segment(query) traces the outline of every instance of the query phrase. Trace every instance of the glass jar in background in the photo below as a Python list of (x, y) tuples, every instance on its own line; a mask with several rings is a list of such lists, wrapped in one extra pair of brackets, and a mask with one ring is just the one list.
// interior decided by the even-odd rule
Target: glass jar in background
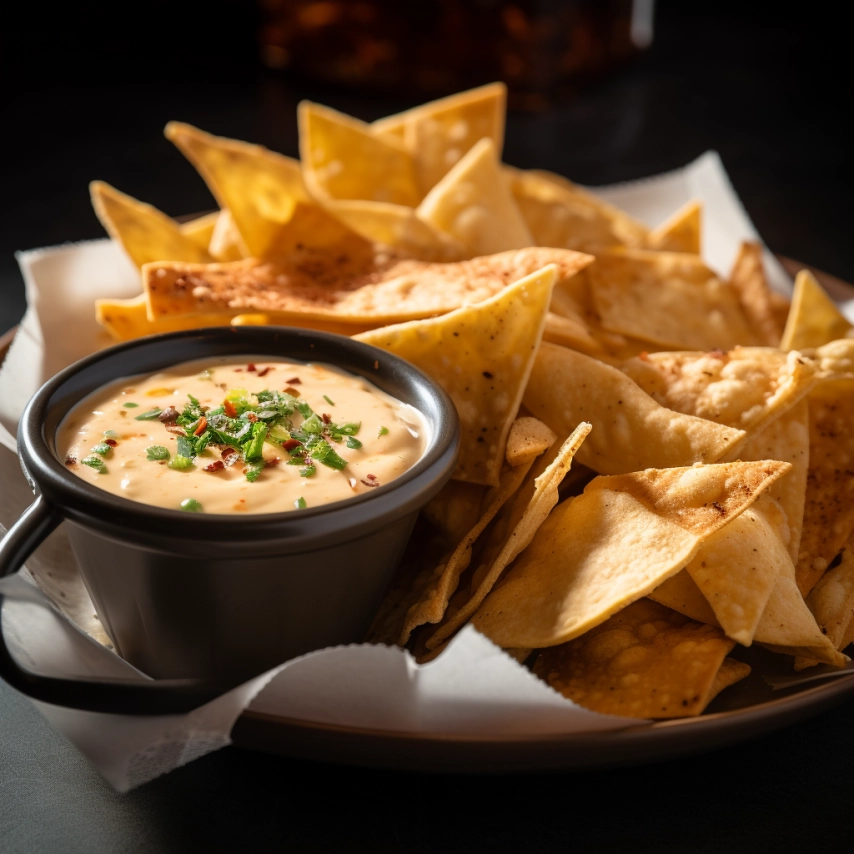
[(652, 42), (653, 0), (259, 0), (261, 8), (260, 46), (262, 59), (268, 67), (293, 70), (314, 78), (362, 89), (429, 97), (445, 94), (500, 79), (509, 86), (511, 105), (535, 110), (566, 96), (579, 85), (622, 64)]

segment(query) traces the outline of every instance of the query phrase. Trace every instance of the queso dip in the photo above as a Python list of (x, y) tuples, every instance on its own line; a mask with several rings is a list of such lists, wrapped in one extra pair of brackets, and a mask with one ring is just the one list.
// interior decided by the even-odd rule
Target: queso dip
[(89, 482), (116, 495), (155, 506), (207, 513), (270, 513), (318, 506), (368, 492), (397, 478), (415, 464), (423, 454), (427, 438), (425, 421), (417, 410), (385, 394), (365, 380), (319, 364), (299, 364), (263, 357), (185, 363), (155, 375), (120, 380), (88, 396), (71, 411), (61, 426), (56, 448), (68, 468)]

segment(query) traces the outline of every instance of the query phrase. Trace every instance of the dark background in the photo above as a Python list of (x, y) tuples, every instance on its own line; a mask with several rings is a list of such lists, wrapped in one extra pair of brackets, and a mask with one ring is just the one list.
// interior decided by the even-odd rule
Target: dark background
[[(701, 757), (623, 771), (488, 778), (403, 775), (292, 762), (229, 748), (125, 796), (117, 795), (24, 699), (0, 685), (0, 851), (414, 851), (845, 851), (854, 837), (854, 704), (758, 741)], [(294, 156), (297, 148), (295, 105), (306, 96), (368, 120), (411, 106), (418, 98), (367, 95), (267, 70), (257, 61), (255, 5), (248, 2), (148, 2), (109, 5), (79, 3), (53, 8), (35, 2), (4, 8), (1, 51), (4, 119), (0, 136), (0, 333), (18, 321), (25, 307), (13, 251), (103, 235), (89, 205), (87, 183), (98, 177), (174, 216), (209, 209), (213, 202), (200, 178), (161, 134), (168, 119), (188, 121), (212, 132), (255, 141)], [(654, 46), (633, 64), (585, 88), (575, 98), (547, 112), (510, 114), (504, 159), (517, 166), (546, 168), (591, 185), (647, 176), (683, 165), (707, 149), (717, 149), (759, 231), (771, 248), (854, 282), (850, 201), (854, 184), (848, 125), (851, 108), (850, 35), (831, 4), (658, 3)]]

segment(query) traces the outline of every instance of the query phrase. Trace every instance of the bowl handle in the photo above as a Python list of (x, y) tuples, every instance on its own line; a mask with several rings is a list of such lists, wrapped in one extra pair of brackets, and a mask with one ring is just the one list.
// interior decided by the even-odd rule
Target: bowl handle
[[(32, 699), (60, 706), (95, 712), (142, 715), (157, 715), (185, 713), (208, 702), (235, 686), (216, 682), (197, 680), (126, 680), (91, 678), (84, 680), (49, 677), (38, 674), (20, 665), (8, 649), (2, 627), (3, 595), (0, 591), (0, 675), (6, 682)], [(16, 572), (35, 549), (61, 523), (61, 518), (48, 504), (43, 496), (38, 496), (0, 542), (0, 578)]]

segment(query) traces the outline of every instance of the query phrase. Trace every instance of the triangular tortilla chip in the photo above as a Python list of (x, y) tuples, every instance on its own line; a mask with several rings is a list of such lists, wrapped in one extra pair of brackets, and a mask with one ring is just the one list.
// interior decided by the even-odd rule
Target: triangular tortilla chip
[(446, 612), (444, 622), (426, 642), (427, 649), (433, 649), (457, 631), (477, 610), (507, 567), (530, 543), (538, 530), (558, 502), (558, 488), (571, 466), (573, 458), (591, 429), (590, 424), (580, 424), (563, 444), (541, 458), (528, 473), (526, 479), (512, 497), (500, 510), (479, 542), (478, 566), (471, 580), (471, 591), (459, 608)]
[(215, 211), (180, 224), (179, 228), (183, 234), (196, 242), (201, 248), (209, 250), (209, 246), (214, 229), (221, 212)]
[(796, 569), (798, 586), (804, 596), (810, 592), (854, 530), (854, 434), (851, 429), (854, 419), (854, 379), (821, 382), (808, 397), (810, 424), (810, 451), (802, 535)]
[(482, 508), (489, 488), (480, 485), (451, 480), (422, 508), (421, 515), (437, 528), (446, 541), (447, 548), (454, 548), (463, 538), (468, 531), (473, 528), (482, 515)]
[(580, 422), (589, 421), (594, 431), (578, 452), (578, 461), (602, 474), (619, 474), (651, 468), (667, 468), (688, 465), (697, 462), (715, 462), (745, 439), (744, 432), (691, 416), (679, 414), (660, 405), (620, 371), (597, 360), (560, 346), (543, 342), (540, 348), (524, 396), (524, 404), (531, 413), (550, 427), (560, 436), (566, 436)]
[(594, 253), (604, 247), (617, 246), (643, 246), (647, 238), (648, 229), (618, 209), (602, 201), (566, 179), (548, 172), (533, 170), (525, 171), (504, 167), (514, 198), (537, 245), (572, 249)]
[(595, 307), (606, 330), (648, 341), (664, 348), (681, 349), (727, 350), (739, 344), (745, 345), (759, 343), (747, 322), (735, 291), (729, 283), (720, 280), (698, 257), (681, 253), (644, 251), (633, 249), (613, 249), (597, 254), (596, 262), (587, 271)]
[(695, 255), (701, 255), (701, 240), (702, 202), (692, 201), (681, 208), (668, 219), (649, 234), (648, 241), (649, 248), (659, 251), (689, 253)]
[(178, 223), (150, 205), (138, 201), (101, 181), (93, 181), (90, 185), (91, 200), (97, 216), (111, 237), (121, 245), (134, 264), (139, 267), (152, 261), (172, 261), (196, 263), (205, 263), (213, 260), (207, 250), (192, 237), (185, 234)]
[(489, 300), (462, 308), (437, 318), (379, 329), (357, 336), (360, 340), (389, 351), (410, 361), (442, 385), (454, 400), (461, 422), (461, 444), (455, 479), (487, 485), (497, 484), (504, 457), (508, 433), (518, 409), (540, 342), (556, 271), (553, 265), (520, 280)]
[(818, 368), (819, 377), (825, 379), (854, 379), (854, 337), (833, 341), (820, 347), (803, 351), (803, 355), (816, 361)]
[(556, 442), (557, 437), (549, 427), (537, 419), (529, 416), (523, 416), (516, 419), (511, 426), (507, 441), (505, 456), (506, 462), (513, 467), (534, 459), (543, 453)]
[(498, 587), (494, 589), (471, 620), (473, 625), (500, 646), (539, 648), (559, 644), (583, 634), (635, 600), (645, 596), (688, 563), (705, 540), (751, 505), (768, 486), (789, 469), (789, 464), (768, 461), (654, 470), (594, 479), (582, 495), (555, 508)]
[(267, 258), (275, 249), (281, 227), (289, 221), (297, 203), (307, 199), (299, 162), (267, 149), (262, 146), (215, 136), (184, 123), (170, 122), (165, 129), (165, 136), (176, 145), (195, 167), (222, 208), (228, 210), (242, 241), (241, 252), (246, 257)]
[[(280, 262), (264, 262), (253, 259), (227, 264), (195, 265), (172, 263), (146, 265), (142, 280), (149, 297), (149, 309), (153, 318), (198, 313), (280, 312), (295, 317), (335, 320), (339, 322), (375, 326), (441, 314), (492, 297), (508, 284), (551, 264), (556, 265), (558, 278), (568, 278), (588, 263), (591, 257), (566, 250), (531, 248), (466, 261), (443, 264), (399, 258), (350, 232), (348, 237), (315, 246), (306, 241), (294, 245), (290, 235), (300, 217), (299, 208), (284, 231), (283, 246), (292, 245)], [(307, 209), (331, 219), (343, 233), (348, 230), (320, 208)]]
[(640, 599), (578, 639), (539, 652), (533, 668), (534, 673), (562, 695), (585, 708), (601, 713), (636, 718), (679, 718), (699, 715), (721, 690), (749, 673), (750, 667), (735, 661), (726, 666), (726, 656), (735, 644), (714, 627), (690, 621), (680, 614), (648, 599)]
[(224, 209), (219, 213), (209, 241), (208, 249), (213, 258), (221, 262), (239, 261), (244, 257), (242, 249), (243, 241), (232, 216), (228, 210)]
[(301, 160), (307, 185), (313, 194), (321, 198), (342, 199), (360, 199), (404, 205), (415, 208), (421, 197), (416, 182), (412, 157), (402, 146), (386, 141), (371, 133), (370, 126), (356, 119), (321, 105), (303, 101), (298, 105), (298, 114)]
[(738, 294), (742, 308), (759, 342), (766, 345), (775, 347), (779, 345), (783, 332), (785, 320), (781, 323), (778, 308), (779, 300), (784, 298), (771, 291), (766, 278), (763, 263), (763, 246), (755, 242), (743, 242), (730, 274), (730, 282)]
[(802, 350), (806, 348), (819, 347), (835, 340), (849, 337), (854, 326), (847, 320), (834, 302), (808, 270), (802, 270), (796, 277), (792, 304), (780, 345), (783, 350)]
[(474, 146), (430, 191), (418, 207), (417, 214), (421, 219), (463, 244), (471, 255), (484, 255), (533, 245), (534, 241), (501, 174), (496, 148), (491, 140), (483, 139)]

